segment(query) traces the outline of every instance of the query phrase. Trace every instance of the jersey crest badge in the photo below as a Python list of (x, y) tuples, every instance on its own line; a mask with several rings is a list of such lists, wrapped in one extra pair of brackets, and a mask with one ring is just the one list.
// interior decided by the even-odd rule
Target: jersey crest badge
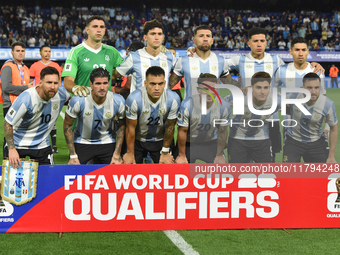
[(105, 115), (106, 118), (111, 118), (112, 116), (111, 112), (107, 112)]
[(105, 55), (105, 60), (109, 62), (110, 61), (110, 57), (107, 55)]

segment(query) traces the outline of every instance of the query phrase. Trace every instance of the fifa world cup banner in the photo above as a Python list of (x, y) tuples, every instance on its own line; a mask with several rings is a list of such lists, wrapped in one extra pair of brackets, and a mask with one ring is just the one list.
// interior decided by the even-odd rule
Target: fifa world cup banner
[(65, 165), (47, 166), (39, 166), (36, 197), (26, 204), (18, 206), (4, 200), (0, 202), (0, 232), (60, 232), (164, 230), (278, 228), (340, 228), (340, 177), (339, 164), (311, 164), (269, 163), (267, 164), (223, 164), (129, 165), (89, 165), (69, 166)]

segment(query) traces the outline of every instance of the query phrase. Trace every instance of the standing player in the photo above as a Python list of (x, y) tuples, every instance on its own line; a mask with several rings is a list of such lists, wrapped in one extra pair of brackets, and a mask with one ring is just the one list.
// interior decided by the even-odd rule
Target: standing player
[[(300, 162), (302, 156), (304, 162), (319, 162), (336, 163), (335, 156), (335, 151), (338, 135), (338, 131), (337, 118), (334, 104), (332, 100), (321, 94), (321, 79), (316, 73), (308, 73), (303, 78), (303, 88), (306, 89), (310, 92), (311, 96), (310, 100), (303, 105), (311, 115), (306, 115), (294, 105), (289, 106), (291, 118), (299, 123), (293, 127), (288, 127), (284, 143), (283, 152), (283, 162)], [(324, 118), (326, 123), (330, 126), (329, 143), (329, 147), (325, 135), (322, 130), (322, 125)], [(300, 93), (295, 98), (304, 98), (304, 94)]]
[(163, 32), (163, 27), (161, 23), (156, 20), (152, 20), (145, 23), (143, 30), (143, 37), (146, 42), (147, 46), (135, 52), (131, 52), (120, 66), (115, 69), (114, 75), (116, 78), (122, 76), (133, 75), (131, 82), (131, 86), (130, 93), (134, 91), (138, 88), (142, 87), (146, 79), (146, 71), (149, 67), (154, 66), (158, 66), (164, 69), (166, 81), (168, 81), (169, 74), (173, 67), (175, 63), (175, 58), (171, 51), (161, 52), (161, 48), (164, 37)]
[[(196, 159), (202, 160), (208, 163), (227, 163), (223, 154), (226, 144), (228, 135), (227, 124), (215, 126), (214, 120), (218, 119), (229, 123), (231, 110), (230, 104), (221, 97), (221, 103), (214, 104), (215, 99), (214, 90), (215, 85), (217, 82), (217, 76), (208, 73), (206, 74), (201, 74), (197, 80), (198, 84), (197, 90), (199, 94), (195, 94), (184, 100), (181, 104), (178, 116), (178, 140), (177, 138), (179, 153), (175, 163), (195, 163)], [(206, 95), (206, 104), (207, 114), (203, 116), (202, 111), (203, 95)]]
[(49, 139), (49, 135), (55, 123), (64, 104), (69, 98), (69, 94), (64, 87), (60, 87), (60, 80), (59, 71), (53, 67), (45, 67), (41, 72), (39, 86), (33, 87), (19, 95), (18, 99), (13, 104), (6, 115), (4, 123), (5, 135), (9, 150), (9, 160), (12, 167), (16, 168), (21, 164), (20, 159), (28, 156), (32, 159), (36, 159), (41, 164), (53, 164), (53, 155)]
[[(62, 75), (64, 78), (64, 86), (68, 91), (80, 96), (86, 96), (90, 94), (89, 81), (90, 74), (92, 70), (101, 67), (109, 71), (111, 76), (113, 69), (117, 67), (123, 60), (118, 51), (114, 47), (102, 44), (102, 40), (105, 34), (105, 20), (100, 16), (94, 15), (87, 20), (85, 29), (88, 36), (87, 40), (71, 50), (67, 58)], [(111, 78), (110, 80), (110, 89), (111, 87)]]
[[(228, 149), (229, 163), (248, 163), (250, 159), (258, 163), (271, 162), (272, 153), (271, 146), (271, 142), (269, 138), (269, 125), (264, 123), (268, 121), (271, 125), (273, 122), (269, 120), (272, 114), (266, 115), (258, 115), (251, 112), (248, 104), (247, 96), (244, 97), (244, 115), (235, 115), (232, 120), (230, 126), (230, 131), (228, 143)], [(273, 97), (269, 94), (271, 90), (271, 76), (266, 72), (256, 72), (251, 79), (252, 93), (252, 105), (254, 109), (264, 111), (272, 108), (273, 101)], [(228, 100), (234, 108), (234, 102), (237, 102), (237, 98), (233, 98), (232, 94)], [(274, 107), (276, 113), (279, 109), (280, 100), (277, 100), (277, 104)]]
[(193, 94), (197, 94), (197, 79), (201, 73), (210, 73), (214, 75), (219, 78), (225, 78), (222, 83), (231, 83), (232, 81), (231, 77), (228, 70), (228, 65), (224, 57), (216, 55), (215, 53), (211, 52), (211, 47), (213, 44), (214, 40), (212, 37), (212, 32), (209, 26), (201, 25), (196, 28), (194, 32), (194, 36), (193, 41), (196, 45), (196, 49), (193, 57), (185, 56), (179, 58), (175, 65), (174, 70), (170, 77), (169, 84), (171, 90), (181, 79), (184, 75), (185, 93), (184, 99), (185, 98), (189, 97)]
[[(83, 97), (75, 96), (70, 100), (69, 105), (66, 111), (64, 123), (64, 133), (70, 154), (69, 164), (85, 164), (92, 159), (97, 158), (96, 162), (103, 164), (119, 164), (123, 162), (120, 155), (125, 129), (125, 101), (122, 96), (109, 91), (110, 74), (106, 69), (98, 68), (92, 71), (90, 77), (91, 95), (87, 97)], [(116, 117), (119, 121), (118, 128), (116, 134), (116, 140), (113, 136), (113, 121)], [(77, 118), (78, 120), (76, 129), (72, 132), (72, 126)]]
[[(309, 52), (308, 45), (306, 39), (299, 37), (292, 39), (290, 53), (293, 58), (293, 62), (283, 65), (278, 68), (275, 73), (275, 84), (277, 87), (281, 86), (289, 88), (302, 88), (302, 79), (305, 74), (309, 73), (314, 72), (315, 68), (308, 62), (307, 63), (307, 59)], [(321, 79), (321, 94), (326, 95), (324, 75), (319, 70), (318, 74)]]
[[(40, 47), (40, 52), (41, 60), (38, 61), (32, 64), (30, 68), (30, 82), (34, 82), (35, 85), (38, 85), (40, 80), (40, 74), (41, 70), (47, 66), (51, 66), (56, 68), (59, 72), (61, 77), (62, 71), (62, 69), (57, 62), (50, 61), (51, 54), (51, 50), (50, 46), (46, 45), (44, 45)], [(53, 153), (58, 153), (58, 150), (56, 144), (56, 125), (54, 125), (50, 135), (51, 135), (52, 145), (52, 149)]]
[(165, 88), (165, 74), (164, 69), (158, 66), (151, 66), (146, 72), (146, 79), (144, 83), (145, 86), (141, 87), (130, 94), (126, 101), (126, 131), (127, 153), (123, 156), (124, 163), (128, 164), (135, 163), (142, 163), (144, 157), (149, 153), (154, 163), (173, 163), (174, 161), (170, 153), (170, 146), (173, 139), (175, 125), (177, 121), (177, 115), (180, 104), (180, 100), (177, 94)]

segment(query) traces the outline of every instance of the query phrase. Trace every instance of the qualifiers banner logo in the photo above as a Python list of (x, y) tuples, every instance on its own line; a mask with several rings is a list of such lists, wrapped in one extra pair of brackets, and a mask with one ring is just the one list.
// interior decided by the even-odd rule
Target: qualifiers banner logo
[[(172, 164), (164, 164), (160, 174), (158, 165), (123, 165), (107, 166), (86, 173), (87, 166), (56, 166), (50, 171), (42, 166), (39, 180), (43, 183), (57, 183), (60, 188), (46, 196), (43, 185), (39, 186), (36, 201), (40, 201), (33, 208), (29, 207), (30, 203), (15, 208), (12, 217), (15, 221), (6, 232), (70, 232), (93, 231), (118, 231), (206, 229), (291, 228), (338, 228), (340, 223), (335, 215), (339, 215), (338, 209), (333, 207), (338, 196), (337, 187), (337, 180), (340, 176), (330, 176), (329, 180), (323, 178), (291, 179), (287, 178), (281, 179), (275, 174), (241, 173), (204, 175), (199, 173), (190, 178), (190, 164), (178, 164), (174, 170)], [(327, 196), (329, 196), (330, 205), (333, 211), (328, 210), (326, 204)], [(23, 210), (28, 209), (19, 219), (18, 209)], [(6, 205), (6, 216), (10, 213)], [(308, 208), (308, 217), (306, 217), (306, 208)], [(327, 193), (327, 182), (330, 188)], [(230, 164), (234, 166), (243, 164)]]

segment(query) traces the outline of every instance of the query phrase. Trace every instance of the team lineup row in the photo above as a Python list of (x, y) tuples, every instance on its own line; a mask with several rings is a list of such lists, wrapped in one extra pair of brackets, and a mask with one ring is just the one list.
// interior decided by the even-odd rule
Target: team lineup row
[[(271, 110), (274, 97), (270, 96), (271, 87), (275, 84), (285, 87), (302, 87), (310, 92), (311, 98), (303, 104), (309, 113), (301, 111), (297, 105), (290, 105), (288, 113), (298, 124), (284, 129), (285, 141), (283, 162), (299, 162), (302, 155), (309, 162), (335, 162), (334, 156), (337, 139), (337, 119), (333, 102), (325, 96), (323, 81), (322, 68), (319, 64), (306, 62), (308, 51), (307, 45), (302, 38), (297, 38), (292, 44), (291, 53), (295, 62), (286, 65), (278, 56), (265, 53), (266, 33), (261, 27), (249, 30), (249, 46), (252, 52), (230, 59), (225, 59), (210, 51), (213, 40), (209, 27), (201, 26), (196, 28), (194, 42), (196, 46), (191, 56), (180, 57), (177, 61), (171, 51), (161, 52), (163, 37), (162, 25), (156, 21), (147, 22), (144, 27), (144, 38), (147, 43), (146, 47), (131, 53), (123, 60), (114, 48), (101, 43), (105, 30), (105, 24), (101, 17), (92, 16), (87, 22), (88, 40), (72, 49), (66, 61), (62, 75), (65, 88), (60, 86), (59, 70), (47, 67), (42, 70), (39, 85), (31, 88), (20, 94), (19, 99), (9, 103), (9, 109), (5, 119), (5, 135), (9, 151), (10, 162), (14, 166), (20, 163), (20, 157), (27, 155), (39, 160), (40, 164), (51, 163), (52, 154), (48, 137), (63, 105), (69, 98), (68, 92), (72, 92), (76, 95), (69, 102), (64, 123), (64, 133), (70, 153), (70, 164), (85, 163), (93, 157), (101, 163), (142, 163), (148, 152), (155, 163), (171, 163), (176, 162), (169, 152), (173, 138), (176, 122), (178, 126), (178, 151), (174, 155), (177, 163), (195, 162), (196, 158), (208, 162), (226, 163), (223, 153), (228, 139), (229, 162), (270, 162), (274, 153), (280, 152), (281, 146), (281, 138), (279, 120), (267, 124), (270, 115), (274, 119), (280, 107), (275, 107), (274, 114), (258, 115), (252, 113), (252, 107), (258, 110)], [(232, 118), (237, 125), (230, 125), (228, 138), (227, 124), (231, 123), (231, 108), (240, 98), (230, 96), (225, 99), (219, 97), (214, 87), (217, 82), (241, 87), (244, 94), (251, 86), (252, 104), (244, 99), (244, 115), (236, 115)], [(111, 78), (131, 75), (130, 95), (126, 99), (115, 93), (110, 92)], [(179, 95), (169, 90), (180, 81), (184, 76), (185, 96), (181, 104)], [(241, 78), (239, 82), (232, 80), (229, 74), (229, 69), (236, 69), (240, 74)], [(322, 129), (323, 120), (329, 125), (329, 146)], [(127, 151), (121, 159), (124, 136), (127, 144)], [(24, 69), (17, 64), (21, 79), (21, 85), (25, 85), (22, 74)], [(113, 121), (117, 118), (116, 132), (113, 132)], [(77, 122), (74, 132), (71, 128), (77, 118)], [(202, 105), (206, 106), (206, 114), (202, 113)], [(217, 119), (221, 120), (218, 125), (214, 125)], [(219, 104), (214, 103), (218, 96)], [(7, 93), (2, 85), (3, 94)]]

